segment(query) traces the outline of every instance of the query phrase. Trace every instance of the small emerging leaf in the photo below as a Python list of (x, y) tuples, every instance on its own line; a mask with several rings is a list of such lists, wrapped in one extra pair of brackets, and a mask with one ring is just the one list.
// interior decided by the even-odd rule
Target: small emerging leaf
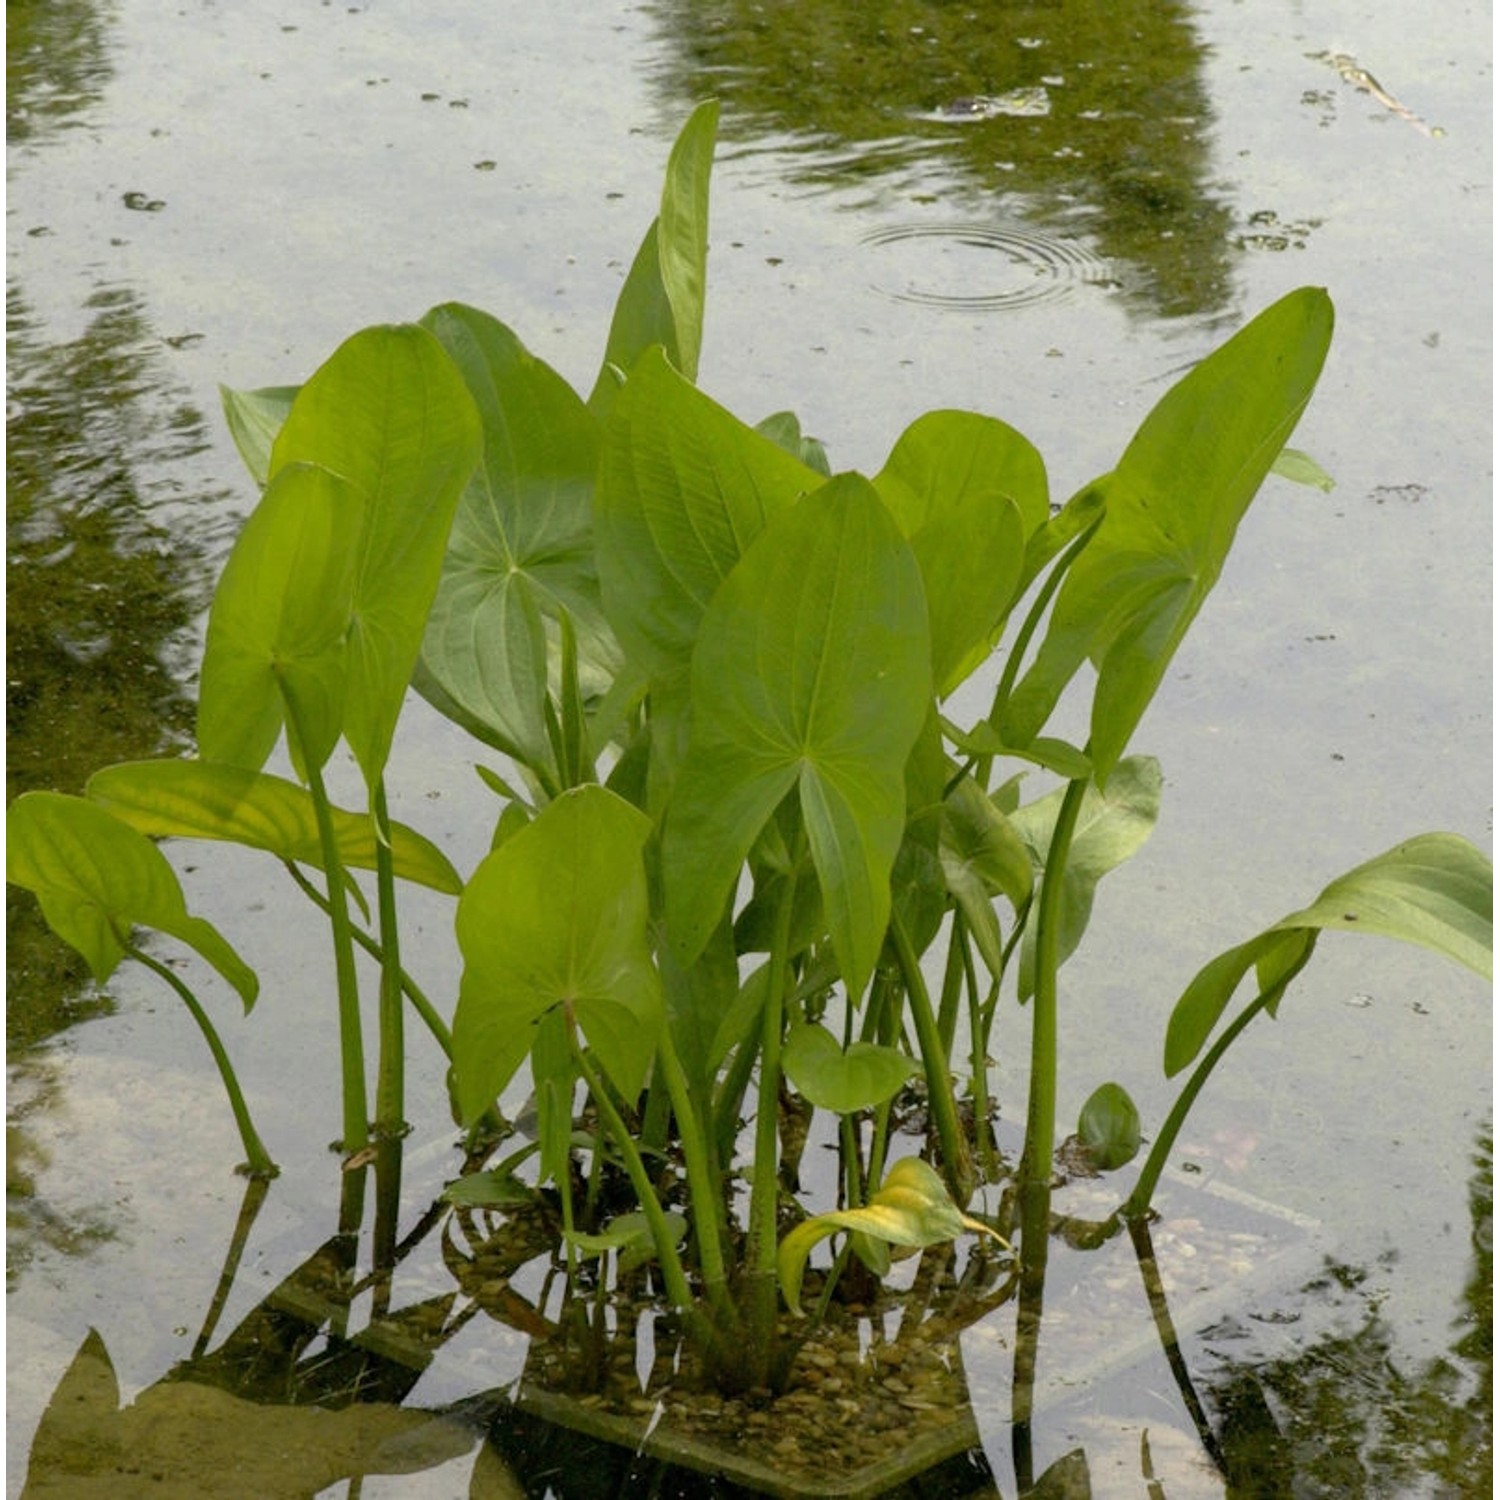
[(1095, 1166), (1104, 1171), (1111, 1171), (1129, 1163), (1138, 1153), (1141, 1142), (1140, 1116), (1134, 1102), (1124, 1088), (1114, 1082), (1107, 1082), (1096, 1089), (1081, 1108), (1078, 1125), (1078, 1135)]
[(987, 1235), (1009, 1250), (1008, 1241), (991, 1227), (962, 1213), (952, 1200), (936, 1170), (919, 1158), (902, 1158), (891, 1167), (882, 1186), (863, 1208), (828, 1213), (805, 1221), (783, 1237), (777, 1256), (778, 1275), (788, 1307), (800, 1317), (800, 1289), (807, 1258), (817, 1243), (841, 1229), (859, 1232), (884, 1243), (919, 1248), (952, 1240), (966, 1230)]

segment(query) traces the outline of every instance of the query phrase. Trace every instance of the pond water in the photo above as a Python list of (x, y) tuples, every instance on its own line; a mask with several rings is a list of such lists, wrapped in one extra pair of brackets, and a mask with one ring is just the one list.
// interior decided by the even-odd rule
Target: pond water
[[(1169, 380), (1275, 296), (1302, 283), (1328, 286), (1340, 314), (1333, 353), (1297, 440), (1338, 479), (1331, 495), (1272, 481), (1136, 744), (1164, 760), (1167, 797), (1153, 841), (1099, 898), (1088, 949), (1065, 970), (1062, 1125), (1100, 1076), (1117, 1077), (1154, 1120), (1171, 1099), (1156, 1058), (1166, 1009), (1202, 959), (1306, 902), (1331, 875), (1419, 830), (1447, 829), (1491, 843), (1491, 57), (1489, 8), (1457, 3), (1420, 28), (1371, 0), (1178, 3), (856, 4), (428, 5), (61, 1), (8, 6), (9, 795), (43, 784), (74, 791), (96, 766), (186, 743), (199, 623), (213, 569), (254, 498), (217, 412), (216, 389), (299, 381), (351, 330), (456, 298), (491, 310), (585, 390), (629, 256), (653, 213), (667, 145), (696, 98), (723, 99), (702, 386), (749, 421), (790, 405), (839, 466), (874, 471), (907, 421), (943, 405), (1000, 415), (1038, 444), (1059, 498), (1107, 467)], [(1259, 1279), (1243, 1304), (1179, 1321), (1192, 1369), (1227, 1413), (1252, 1379), (1303, 1494), (1451, 1494), (1488, 1492), (1490, 1008), (1486, 987), (1433, 957), (1333, 942), (1200, 1104), (1179, 1154), (1195, 1174), (1314, 1223), (1306, 1260)], [(42, 1414), (91, 1329), (100, 1341), (94, 1397), (146, 1406), (203, 1334), (241, 1203), (232, 1124), (196, 1033), (174, 1000), (128, 969), (99, 994), (14, 894), (8, 901), (8, 1493), (20, 1493)], [(263, 999), (248, 1023), (220, 1014), (268, 1146), (282, 1164), (213, 1322), (232, 1329), (332, 1232), (333, 1042), (320, 939), (247, 857), (174, 851), (190, 894), (260, 967)], [(1139, 1451), (1144, 1426), (1167, 1494), (1219, 1494), (1159, 1353), (1115, 1383), (1078, 1381), (1037, 1427), (1038, 1468), (1082, 1447), (1098, 1494), (1149, 1494)], [(475, 1458), (393, 1425), (368, 1432), (247, 1434), (245, 1448), (291, 1447), (303, 1467), (246, 1493), (341, 1493), (361, 1454), (404, 1440), (404, 1478), (366, 1478), (359, 1495), (466, 1495)], [(486, 848), (488, 812), (462, 745), (416, 701), (392, 773), (392, 808), (470, 869)], [(514, 1379), (525, 1353), (518, 1335), (476, 1320), (450, 1341), (408, 1397), (431, 1409)], [(1003, 1494), (1013, 1493), (1002, 1355), (977, 1334), (964, 1347), (979, 1436)], [(414, 1109), (404, 1213), (414, 1219), (458, 1161), (444, 1111)], [(446, 902), (413, 908), (428, 993), (453, 994), (457, 969)], [(440, 1059), (415, 1040), (410, 1098), (442, 1100)], [(1022, 1094), (1016, 1025), (997, 1077), (1002, 1108)], [(409, 1302), (453, 1289), (438, 1264), (411, 1274)], [(77, 1474), (37, 1494), (91, 1494)]]

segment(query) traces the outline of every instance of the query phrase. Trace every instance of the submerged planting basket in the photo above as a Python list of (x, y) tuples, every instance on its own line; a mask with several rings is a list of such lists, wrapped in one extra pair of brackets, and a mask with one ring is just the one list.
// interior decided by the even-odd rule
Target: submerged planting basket
[[(694, 1389), (678, 1350), (648, 1348), (641, 1362), (634, 1335), (620, 1337), (601, 1391), (579, 1395), (562, 1388), (562, 1357), (542, 1343), (532, 1346), (525, 1374), (495, 1419), (490, 1438), (531, 1494), (574, 1500), (651, 1495), (673, 1500), (770, 1494), (792, 1500), (916, 1500), (916, 1496), (953, 1500), (997, 1493), (982, 1440), (1009, 1423), (1016, 1303), (1009, 1301), (960, 1334), (939, 1311), (902, 1333), (900, 1291), (860, 1318), (843, 1309), (800, 1351), (791, 1389), (780, 1397), (730, 1397)], [(1157, 1264), (1175, 1326), (1184, 1336), (1207, 1327), (1235, 1307), (1251, 1309), (1317, 1270), (1324, 1250), (1316, 1222), (1228, 1187), (1178, 1174), (1164, 1178), (1154, 1230)], [(1055, 1238), (1049, 1262), (1034, 1413), (1056, 1407), (1160, 1358), (1160, 1342), (1128, 1236), (1122, 1234), (1095, 1250), (1077, 1251)], [(1058, 1207), (1078, 1219), (1110, 1210), (1119, 1199), (1104, 1183), (1081, 1180), (1057, 1191)]]

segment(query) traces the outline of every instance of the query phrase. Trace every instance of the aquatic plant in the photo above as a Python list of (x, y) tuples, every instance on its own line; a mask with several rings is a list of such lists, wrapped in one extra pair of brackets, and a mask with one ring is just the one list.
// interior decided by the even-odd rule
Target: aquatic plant
[[(838, 473), (787, 411), (748, 426), (698, 389), (716, 107), (701, 106), (672, 150), (660, 206), (621, 289), (598, 378), (586, 400), (486, 312), (445, 303), (414, 324), (357, 332), (301, 387), (224, 393), (230, 426), (263, 495), (225, 564), (208, 623), (195, 760), (130, 763), (97, 774), (83, 799), (22, 797), (12, 810), (9, 878), (40, 892), (49, 921), (106, 975), (122, 955), (155, 964), (130, 937), (138, 922), (189, 942), (247, 995), (239, 962), (121, 865), (108, 892), (80, 874), (101, 819), (127, 836), (225, 839), (277, 854), (327, 917), (341, 1026), (345, 1227), (358, 1226), (360, 1161), (404, 1131), (403, 1011), (410, 1002), (451, 1059), (452, 1110), (477, 1143), (523, 1067), (536, 1099), (537, 1141), (452, 1190), (469, 1205), (557, 1188), (568, 1267), (609, 1254), (621, 1269), (648, 1261), (717, 1379), (729, 1386), (776, 1386), (795, 1352), (780, 1305), (799, 1311), (805, 1268), (823, 1239), (844, 1237), (820, 1284), (820, 1308), (853, 1258), (884, 1276), (893, 1252), (976, 1233), (1037, 1276), (1045, 1261), (1056, 1114), (1060, 968), (1084, 936), (1096, 883), (1140, 846), (1157, 817), (1161, 772), (1129, 747), (1176, 650), (1218, 578), (1244, 512), (1270, 471), (1322, 480), (1318, 466), (1286, 446), (1316, 384), (1333, 331), (1333, 307), (1322, 289), (1290, 292), (1190, 371), (1149, 413), (1113, 469), (1055, 508), (1038, 450), (1005, 422), (964, 411), (931, 411), (904, 430), (877, 474)], [(1460, 837), (1426, 833), (1340, 876), (1311, 904), (1208, 963), (1175, 1005), (1165, 1037), (1168, 1074), (1196, 1066), (1115, 1223), (1144, 1215), (1187, 1108), (1246, 1024), (1277, 1008), (1324, 930), (1379, 932), (1490, 971), (1490, 864)], [(383, 776), (408, 685), (471, 735), (495, 809), (492, 848), (465, 881), (434, 845), (388, 818)], [(1030, 1009), (1030, 1090), (1016, 1214), (971, 1209), (977, 1184), (997, 1177), (986, 1063), (1010, 991)], [(464, 968), (451, 1029), (405, 970), (397, 877), (453, 893)], [(1083, 1106), (1079, 1136), (1102, 1168), (1125, 1167), (1142, 1140), (1138, 1110), (1119, 1084), (1103, 1083)], [(841, 1148), (838, 1201), (809, 1219), (789, 1195), (808, 1113), (824, 1111)], [(371, 1131), (354, 947), (380, 959), (379, 1056)], [(914, 1077), (929, 1126), (929, 1159), (891, 1159), (892, 1111)], [(1058, 700), (1088, 662), (1095, 676), (1087, 741), (1047, 733)], [(334, 808), (321, 772), (342, 737), (362, 768), (366, 810)], [(995, 680), (989, 713), (966, 726), (943, 712), (955, 689), (982, 670)], [(297, 781), (263, 770), (283, 734)], [(1252, 970), (1256, 994), (1227, 1027), (1218, 1023)], [(375, 923), (369, 916), (352, 868), (375, 870)], [(629, 1183), (632, 1207), (611, 1212), (605, 1176)], [(1061, 783), (1023, 804), (1023, 772)]]

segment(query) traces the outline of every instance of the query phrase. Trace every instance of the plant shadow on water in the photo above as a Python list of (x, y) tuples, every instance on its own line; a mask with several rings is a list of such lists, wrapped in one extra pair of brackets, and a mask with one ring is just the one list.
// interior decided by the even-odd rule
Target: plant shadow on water
[[(832, 1326), (809, 1371), (817, 1380), (770, 1411), (751, 1402), (673, 1400), (680, 1329), (636, 1274), (633, 1291), (557, 1301), (556, 1214), (541, 1201), (499, 1216), (436, 1202), (400, 1249), (403, 1260), (438, 1235), (456, 1290), (395, 1306), (400, 1272), (360, 1276), (349, 1236), (327, 1240), (215, 1343), (216, 1329), (268, 1184), (250, 1183), (220, 1281), (189, 1356), (123, 1408), (109, 1353), (98, 1333), (89, 1333), (51, 1399), (31, 1451), (28, 1497), (241, 1495), (286, 1500), (367, 1476), (469, 1471), (470, 1496), (578, 1500), (645, 1495), (727, 1499), (748, 1494), (973, 1497), (998, 1494), (968, 1403), (958, 1321), (1014, 1303), (1010, 1287), (985, 1290), (948, 1253), (928, 1251), (910, 1289), (852, 1319), (864, 1332), (852, 1340)], [(1124, 1492), (1152, 1497), (1215, 1492), (1273, 1497), (1419, 1493), (1433, 1480), (1453, 1494), (1482, 1495), (1489, 1482), (1492, 1172), (1489, 1136), (1480, 1138), (1470, 1196), (1475, 1257), (1464, 1319), (1450, 1353), (1410, 1373), (1399, 1368), (1364, 1269), (1329, 1259), (1286, 1316), (1235, 1289), (1236, 1310), (1179, 1347), (1164, 1281), (1196, 1269), (1200, 1293), (1233, 1266), (1158, 1262), (1146, 1225), (1136, 1230), (1137, 1301), (1144, 1300), (1201, 1449), (1183, 1454), (1180, 1423), (1143, 1408), (1131, 1435), (1098, 1433), (1092, 1473), (1086, 1446), (1053, 1463), (1028, 1493), (1045, 1498)], [(401, 1404), (442, 1349), (479, 1313), (523, 1334), (533, 1346), (520, 1387), (480, 1392), (436, 1410)], [(1267, 1231), (1267, 1216), (1239, 1205), (1222, 1226), (1231, 1257), (1258, 1256), (1278, 1240), (1305, 1262), (1310, 1244), (1301, 1232)], [(905, 1460), (921, 1459), (921, 1479), (882, 1490), (873, 1456), (888, 1455), (894, 1426)], [(1070, 1370), (1055, 1388), (1065, 1421), (1085, 1439), (1100, 1425), (1095, 1404), (1068, 1406), (1080, 1375)], [(1144, 1372), (1140, 1347), (1094, 1383), (1138, 1393)], [(745, 1461), (732, 1438), (760, 1428), (773, 1463)], [(548, 1393), (561, 1385), (594, 1388), (581, 1404)], [(922, 1337), (910, 1338), (924, 1308), (937, 1308)], [(888, 1315), (901, 1319), (899, 1341), (885, 1341)], [(1295, 1353), (1282, 1354), (1290, 1321), (1298, 1327)], [(1197, 1191), (1183, 1205), (1203, 1214), (1206, 1196)], [(1061, 1330), (1087, 1358), (1088, 1337)], [(1079, 1221), (1059, 1220), (1059, 1245)], [(1071, 1315), (1097, 1319), (1097, 1303)], [(536, 1304), (516, 1287), (539, 1287)], [(1202, 1322), (1202, 1296), (1187, 1301)], [(580, 1359), (595, 1375), (580, 1383)]]

